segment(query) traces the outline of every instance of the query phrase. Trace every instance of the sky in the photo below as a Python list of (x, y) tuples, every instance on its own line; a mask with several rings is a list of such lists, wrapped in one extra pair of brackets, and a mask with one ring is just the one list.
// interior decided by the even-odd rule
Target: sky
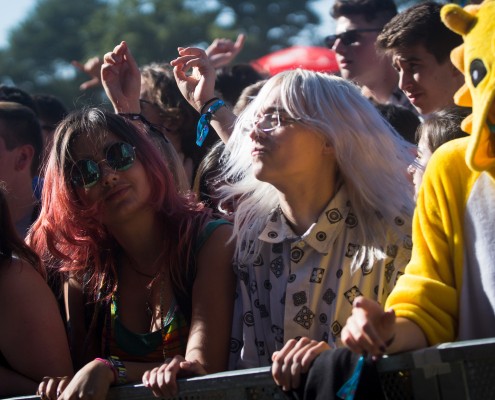
[[(0, 4), (3, 4), (0, 14), (0, 48), (6, 47), (7, 43), (8, 31), (15, 26), (26, 17), (29, 11), (34, 7), (36, 0), (0, 0)], [(320, 36), (323, 37), (331, 33), (332, 28), (328, 25), (332, 23), (329, 14), (330, 5), (334, 2), (331, 0), (317, 0), (314, 6), (321, 15), (323, 19), (322, 26), (319, 31)], [(83, 0), (67, 0), (70, 1), (85, 1)]]

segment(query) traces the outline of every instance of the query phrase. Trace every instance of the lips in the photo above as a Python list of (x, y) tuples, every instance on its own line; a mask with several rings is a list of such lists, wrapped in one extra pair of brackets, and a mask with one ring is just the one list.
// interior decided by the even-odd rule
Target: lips
[(111, 189), (105, 196), (104, 201), (107, 202), (114, 202), (124, 197), (127, 193), (129, 189), (129, 185), (120, 185)]

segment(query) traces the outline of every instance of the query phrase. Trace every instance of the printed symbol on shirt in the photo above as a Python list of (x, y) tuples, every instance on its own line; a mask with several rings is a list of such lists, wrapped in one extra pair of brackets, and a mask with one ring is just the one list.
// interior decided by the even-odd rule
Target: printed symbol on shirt
[(276, 325), (272, 325), (271, 330), (274, 335), (275, 342), (276, 341), (280, 343), (283, 343), (284, 335), (284, 330), (278, 326)]
[(396, 225), (400, 226), (404, 225), (404, 219), (402, 217), (398, 216), (396, 217), (395, 217), (394, 221)]
[(267, 236), (272, 239), (274, 239), (278, 237), (278, 233), (274, 231), (269, 231), (271, 232), (268, 232)]
[(242, 347), (242, 343), (240, 340), (233, 338), (231, 338), (230, 341), (230, 352), (235, 353), (239, 352), (240, 351)]
[(306, 329), (310, 329), (311, 326), (313, 322), (315, 315), (308, 307), (305, 306), (301, 308), (301, 309), (295, 317), (294, 320), (296, 323), (300, 325)]
[(396, 279), (395, 284), (396, 284), (398, 279), (403, 275), (404, 275), (404, 272), (400, 271), (398, 271), (396, 277)]
[(283, 252), (283, 243), (275, 243), (273, 244), (272, 245), (272, 253), (277, 254), (282, 254)]
[(264, 263), (263, 259), (261, 255), (258, 255), (256, 259), (254, 260), (253, 265), (254, 266), (260, 266), (264, 265)]
[(253, 240), (250, 240), (248, 246), (245, 240), (244, 239), (241, 243), (241, 250), (242, 252), (246, 252), (246, 249), (249, 253), (250, 254), (254, 254), (254, 251)]
[(276, 258), (270, 263), (270, 269), (277, 278), (279, 278), (282, 274), (284, 268), (282, 255)]
[(328, 319), (327, 315), (325, 313), (321, 313), (319, 316), (319, 319), (320, 323), (325, 324), (326, 324), (326, 323)]
[(321, 231), (318, 231), (316, 235), (316, 239), (321, 242), (326, 240), (327, 236), (325, 232)]
[(301, 249), (297, 247), (294, 247), (291, 251), (291, 260), (297, 263), (301, 260), (304, 254), (304, 251)]
[(322, 298), (324, 302), (330, 305), (332, 304), (336, 297), (336, 295), (334, 291), (330, 288), (328, 289), (327, 289)]
[(331, 326), (332, 334), (334, 336), (339, 336), (342, 330), (342, 326), (337, 320), (333, 322)]
[(264, 342), (262, 341), (255, 340), (256, 348), (257, 346), (258, 355), (261, 356), (265, 355), (265, 349)]
[(297, 277), (297, 275), (295, 274), (290, 274), (288, 278), (288, 282), (291, 283), (295, 281)]
[(257, 283), (256, 281), (252, 281), (250, 284), (250, 289), (251, 293), (253, 293), (254, 294), (257, 290)]
[(356, 216), (352, 213), (349, 213), (346, 218), (345, 222), (348, 227), (350, 228), (354, 228), (358, 225), (358, 221)]
[(272, 289), (272, 285), (270, 281), (269, 280), (265, 280), (263, 285), (265, 289), (270, 290)]
[(329, 210), (326, 213), (327, 218), (329, 222), (333, 224), (339, 222), (343, 217), (339, 210), (336, 208)]
[(240, 270), (238, 272), (239, 279), (247, 286), (248, 286), (249, 278), (249, 276), (248, 272)]
[(293, 301), (295, 306), (300, 306), (304, 304), (306, 304), (307, 300), (306, 292), (302, 291), (301, 291), (293, 294)]
[(387, 246), (386, 255), (393, 258), (394, 258), (397, 256), (398, 250), (398, 246), (396, 245), (389, 245)]
[(254, 317), (252, 312), (250, 311), (249, 311), (245, 313), (243, 317), (244, 324), (248, 326), (253, 326), (254, 324)]
[(413, 245), (412, 238), (410, 235), (407, 235), (404, 239), (403, 243), (403, 247), (408, 250), (412, 250)]
[(395, 267), (393, 261), (385, 265), (385, 276), (387, 283), (391, 283), (390, 282), (392, 278), (394, 270), (395, 272)]
[(276, 210), (271, 214), (270, 218), (270, 222), (277, 222), (278, 220), (279, 214), (278, 210)]
[(343, 270), (342, 269), (338, 269), (336, 273), (336, 277), (339, 279), (341, 278), (343, 274)]
[(344, 293), (344, 295), (348, 301), (352, 304), (356, 298), (362, 295), (362, 294), (358, 288), (357, 286), (354, 286)]
[(369, 262), (369, 258), (367, 257), (366, 256), (361, 266), (361, 268), (363, 275), (367, 275), (371, 273), (373, 270), (373, 264)]
[(325, 269), (321, 268), (313, 268), (312, 273), (310, 278), (310, 282), (313, 283), (321, 283), (323, 279), (323, 274), (324, 276)]
[(267, 309), (265, 305), (261, 304), (260, 305), (259, 299), (256, 299), (254, 302), (254, 306), (259, 309), (261, 318), (265, 318), (269, 316), (268, 310)]
[(358, 244), (348, 243), (347, 250), (345, 254), (345, 256), (350, 258), (354, 257), (360, 248), (360, 245)]

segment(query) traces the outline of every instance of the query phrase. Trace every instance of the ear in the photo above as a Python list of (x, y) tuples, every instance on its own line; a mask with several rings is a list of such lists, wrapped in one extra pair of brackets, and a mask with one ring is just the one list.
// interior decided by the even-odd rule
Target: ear
[(25, 144), (27, 145), (22, 145), (17, 148), (16, 149), (15, 166), (14, 164), (15, 171), (22, 171), (27, 169), (30, 173), (31, 166), (35, 151), (33, 146), (29, 144)]
[(335, 153), (335, 149), (332, 144), (330, 144), (326, 139), (323, 144), (323, 154), (330, 155), (332, 155), (332, 157)]

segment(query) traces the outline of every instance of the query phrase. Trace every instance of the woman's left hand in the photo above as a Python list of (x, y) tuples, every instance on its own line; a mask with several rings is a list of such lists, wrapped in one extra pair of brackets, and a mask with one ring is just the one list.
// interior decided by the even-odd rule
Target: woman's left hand
[(272, 373), (275, 383), (285, 391), (298, 388), (300, 384), (300, 380), (301, 374), (307, 373), (312, 363), (316, 357), (324, 351), (331, 349), (328, 343), (322, 341), (318, 342), (305, 337), (297, 341), (294, 339), (289, 340), (280, 351), (274, 352), (272, 356)]
[(177, 378), (191, 376), (204, 375), (207, 373), (203, 366), (197, 360), (189, 361), (181, 356), (176, 356), (172, 359), (169, 359), (163, 364), (161, 366), (145, 372), (142, 379), (144, 385), (152, 390), (155, 397), (170, 397), (174, 396), (178, 393)]

